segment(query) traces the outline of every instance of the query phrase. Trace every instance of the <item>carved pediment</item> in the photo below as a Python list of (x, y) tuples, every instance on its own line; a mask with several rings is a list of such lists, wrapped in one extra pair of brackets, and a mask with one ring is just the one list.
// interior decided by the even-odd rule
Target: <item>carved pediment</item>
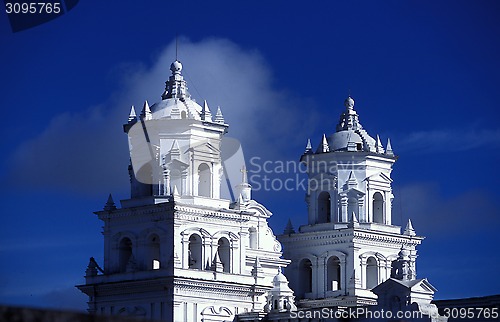
[(356, 188), (350, 188), (350, 189), (343, 191), (339, 193), (340, 196), (355, 197), (361, 197), (365, 195), (365, 192), (362, 191)]
[(188, 164), (176, 159), (174, 159), (167, 163), (167, 167), (170, 169), (177, 169), (182, 171), (183, 170), (187, 169), (189, 166), (189, 164)]
[(200, 153), (201, 152), (202, 153), (219, 154), (220, 152), (220, 150), (209, 141), (207, 141), (198, 144), (192, 147), (191, 148), (192, 151)]
[(233, 321), (233, 314), (229, 308), (221, 306), (216, 309), (213, 305), (208, 307), (204, 308), (201, 313), (202, 317), (202, 321), (216, 321), (218, 322)]
[(394, 181), (388, 176), (384, 173), (380, 172), (375, 174), (374, 174), (365, 178), (364, 180), (368, 182), (378, 182), (390, 184)]
[(386, 294), (390, 292), (401, 292), (401, 294), (418, 293), (430, 294), (431, 295), (435, 293), (437, 289), (425, 279), (411, 280), (402, 280), (391, 278), (375, 287), (372, 291), (376, 294), (380, 296), (383, 294)]

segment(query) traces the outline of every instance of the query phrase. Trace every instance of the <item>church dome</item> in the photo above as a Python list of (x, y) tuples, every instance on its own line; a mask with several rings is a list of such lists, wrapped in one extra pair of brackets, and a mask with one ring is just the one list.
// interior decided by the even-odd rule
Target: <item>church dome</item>
[(350, 144), (353, 144), (356, 150), (361, 150), (363, 146), (363, 141), (360, 135), (354, 131), (349, 130), (342, 131), (336, 132), (330, 136), (329, 140), (329, 144), (331, 151), (341, 151), (346, 150)]
[(197, 103), (191, 99), (187, 99), (183, 101), (178, 99), (174, 99), (170, 98), (158, 102), (151, 106), (151, 110), (153, 114), (153, 119), (171, 118), (186, 119), (192, 119), (201, 120), (200, 115), (202, 111), (202, 107)]
[(336, 132), (329, 137), (328, 143), (331, 151), (354, 151), (377, 152), (376, 145), (376, 140), (368, 134), (359, 121), (359, 117), (357, 113), (354, 109), (354, 100), (350, 95), (344, 100), (345, 111), (341, 114), (339, 122), (336, 128)]

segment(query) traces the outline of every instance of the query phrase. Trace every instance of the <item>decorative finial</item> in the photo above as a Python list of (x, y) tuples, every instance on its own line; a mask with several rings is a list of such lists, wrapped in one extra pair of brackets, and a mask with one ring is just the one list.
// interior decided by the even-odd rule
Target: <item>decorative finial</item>
[(376, 153), (382, 153), (380, 154), (384, 153), (384, 151), (379, 135), (377, 135), (376, 138), (376, 142), (375, 147)]
[(211, 122), (212, 121), (212, 117), (211, 112), (209, 108), (208, 104), (206, 100), (204, 100), (204, 104), (202, 108), (201, 117), (201, 118), (203, 121), (207, 121)]
[(242, 174), (242, 183), (247, 184), (248, 182), (248, 178), (247, 174), (248, 172), (245, 165), (243, 165), (241, 170), (240, 171)]
[(310, 139), (308, 139), (306, 147), (305, 152), (304, 154), (308, 154), (312, 153), (312, 147)]
[(182, 64), (179, 60), (175, 60), (170, 66), (170, 70), (173, 72), (169, 79), (166, 83), (165, 91), (162, 95), (162, 99), (164, 100), (172, 98), (183, 100), (186, 98), (190, 98), (190, 94), (189, 94), (186, 82), (181, 74), (183, 68)]
[(317, 152), (323, 153), (330, 152), (330, 151), (327, 139), (325, 134), (323, 134), (323, 136), (321, 144), (319, 147)]
[(356, 187), (358, 184), (358, 182), (352, 170), (349, 175), (348, 180), (346, 182), (347, 188), (350, 189)]
[(394, 153), (392, 149), (391, 143), (389, 138), (388, 137), (386, 149), (386, 154), (390, 156), (394, 156)]
[(137, 117), (134, 106), (132, 104), (131, 109), (129, 114), (128, 121), (129, 123), (133, 122), (137, 120)]
[(106, 211), (112, 211), (117, 209), (117, 208), (112, 197), (111, 192), (108, 197), (107, 201), (103, 209)]
[(223, 272), (224, 268), (224, 267), (219, 255), (219, 251), (217, 251), (212, 262), (212, 266), (211, 269), (216, 272)]
[(289, 235), (295, 233), (295, 231), (291, 221), (291, 219), (289, 219), (286, 226), (284, 230), (284, 234), (287, 235)]
[(182, 70), (183, 66), (181, 62), (177, 60), (176, 60), (171, 64), (170, 69), (171, 70), (173, 74), (180, 74)]
[(147, 99), (144, 103), (143, 108), (141, 114), (144, 120), (151, 120), (152, 118), (152, 113), (149, 105)]
[(345, 107), (348, 109), (353, 109), (354, 105), (354, 99), (349, 95), (344, 102)]
[(412, 225), (412, 223), (410, 219), (409, 218), (405, 229), (403, 234), (409, 236), (416, 236), (416, 233)]
[(214, 121), (216, 123), (220, 124), (224, 124), (225, 121), (222, 113), (221, 110), (220, 106), (218, 106), (216, 114)]

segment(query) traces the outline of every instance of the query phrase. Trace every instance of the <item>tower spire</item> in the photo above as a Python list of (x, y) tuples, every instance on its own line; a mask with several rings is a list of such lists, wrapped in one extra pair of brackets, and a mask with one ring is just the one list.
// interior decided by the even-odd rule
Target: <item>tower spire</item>
[(178, 61), (178, 34), (176, 34), (176, 39), (175, 54), (175, 60)]

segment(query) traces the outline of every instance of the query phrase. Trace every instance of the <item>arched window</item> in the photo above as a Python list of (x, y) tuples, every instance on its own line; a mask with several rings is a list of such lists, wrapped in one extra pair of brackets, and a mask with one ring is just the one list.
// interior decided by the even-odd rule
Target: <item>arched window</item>
[(374, 257), (370, 257), (367, 259), (366, 266), (366, 287), (367, 289), (371, 289), (378, 285), (378, 272), (377, 261)]
[(333, 256), (328, 259), (327, 264), (327, 290), (329, 291), (333, 291), (340, 290), (341, 288), (340, 262), (339, 258), (335, 256)]
[(153, 270), (161, 268), (160, 267), (160, 240), (158, 236), (159, 235), (154, 234), (149, 237), (148, 242), (148, 261), (149, 269), (153, 269)]
[(299, 264), (299, 271), (300, 289), (299, 296), (303, 298), (305, 298), (305, 294), (307, 293), (311, 293), (312, 291), (312, 264), (310, 260), (308, 259), (303, 259)]
[(199, 165), (198, 170), (198, 176), (199, 180), (198, 187), (198, 195), (200, 196), (211, 197), (211, 174), (210, 167), (205, 163), (203, 163)]
[(324, 191), (319, 194), (318, 199), (318, 223), (322, 223), (331, 222), (331, 198), (329, 193)]
[(202, 269), (203, 265), (202, 258), (202, 242), (201, 237), (196, 234), (192, 234), (189, 239), (188, 254), (188, 264), (189, 268), (194, 269)]
[(250, 227), (249, 230), (249, 247), (252, 249), (257, 249), (257, 232), (256, 228), (252, 227)]
[(347, 208), (348, 214), (348, 220), (350, 220), (353, 213), (356, 215), (358, 220), (359, 220), (359, 210), (358, 201), (356, 198), (352, 197), (351, 196), (348, 200), (348, 204)]
[(230, 245), (229, 241), (225, 238), (224, 237), (219, 239), (218, 244), (218, 254), (220, 259), (223, 266), (223, 271), (229, 273), (231, 270)]
[(126, 270), (127, 265), (132, 255), (132, 243), (130, 239), (126, 237), (120, 241), (119, 248), (119, 271), (121, 272), (125, 272)]
[(186, 111), (181, 111), (181, 119), (186, 119), (187, 118), (187, 114)]
[(376, 192), (373, 196), (373, 222), (378, 223), (384, 223), (383, 213), (384, 211), (384, 200), (382, 195), (380, 192)]

